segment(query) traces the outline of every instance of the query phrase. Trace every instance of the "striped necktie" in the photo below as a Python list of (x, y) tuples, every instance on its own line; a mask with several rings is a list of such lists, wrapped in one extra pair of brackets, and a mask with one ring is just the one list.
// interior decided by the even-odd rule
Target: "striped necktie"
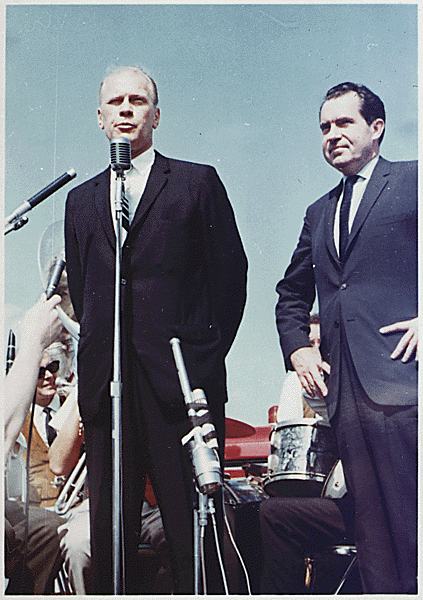
[(353, 187), (359, 177), (356, 175), (347, 177), (345, 182), (344, 193), (340, 209), (339, 224), (339, 252), (340, 262), (343, 263), (345, 259), (346, 247), (347, 249), (349, 234), (349, 218), (352, 195)]
[(129, 231), (130, 224), (129, 213), (129, 205), (128, 200), (125, 195), (124, 193), (122, 196), (122, 224), (123, 228), (127, 231)]

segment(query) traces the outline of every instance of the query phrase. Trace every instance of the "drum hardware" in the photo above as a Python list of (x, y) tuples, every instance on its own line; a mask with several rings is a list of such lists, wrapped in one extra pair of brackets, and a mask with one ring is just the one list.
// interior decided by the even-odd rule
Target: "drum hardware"
[[(331, 572), (334, 576), (330, 583), (334, 586), (336, 585), (336, 589), (322, 592), (328, 594), (339, 595), (347, 580), (351, 574), (353, 568), (357, 561), (357, 551), (355, 545), (335, 545), (321, 551), (314, 555), (305, 558), (306, 567), (305, 584), (308, 589), (308, 594), (322, 594), (321, 586), (323, 581), (326, 587), (328, 584), (327, 580), (321, 579), (320, 569), (322, 564), (332, 561), (338, 557), (343, 557), (345, 561), (333, 563), (331, 568)], [(360, 579), (356, 577), (351, 580), (349, 594), (363, 594)], [(320, 590), (316, 592), (316, 583)]]
[(224, 499), (225, 503), (234, 506), (244, 504), (247, 502), (260, 501), (267, 499), (269, 496), (258, 481), (253, 478), (231, 478), (224, 481), (223, 487), (224, 489)]
[(250, 476), (257, 477), (262, 479), (267, 473), (267, 464), (250, 462), (240, 465), (244, 471), (246, 477)]
[(267, 473), (268, 467), (266, 462), (262, 459), (252, 460), (246, 463), (245, 460), (235, 460), (231, 459), (229, 460), (225, 460), (225, 474), (228, 470), (228, 476), (232, 478), (244, 477), (248, 477), (251, 475), (255, 477), (259, 477), (264, 478)]
[(268, 458), (268, 473), (264, 480), (264, 488), (269, 495), (276, 496), (301, 497), (316, 497), (321, 496), (324, 484), (338, 457), (336, 443), (329, 423), (323, 420), (305, 418), (300, 420), (284, 421), (276, 424), (273, 428), (270, 435), (271, 445), (271, 452)]
[(357, 560), (357, 551), (355, 546), (334, 546), (332, 549), (333, 553), (338, 555), (347, 556), (351, 558), (350, 562), (342, 577), (338, 586), (334, 593), (336, 595), (338, 595), (341, 589), (345, 583), (348, 576), (352, 568)]
[(337, 499), (341, 498), (347, 493), (347, 489), (342, 465), (341, 460), (337, 460), (331, 470), (324, 484), (322, 491), (322, 497)]

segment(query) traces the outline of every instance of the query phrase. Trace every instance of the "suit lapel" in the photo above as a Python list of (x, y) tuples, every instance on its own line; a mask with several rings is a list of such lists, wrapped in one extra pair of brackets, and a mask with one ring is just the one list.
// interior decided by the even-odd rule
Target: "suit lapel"
[(341, 180), (337, 187), (330, 191), (328, 201), (326, 205), (324, 217), (325, 222), (324, 225), (325, 229), (324, 236), (328, 252), (335, 261), (339, 261), (339, 257), (334, 242), (334, 222), (337, 203), (342, 191), (343, 183), (341, 178)]
[(94, 200), (95, 206), (109, 242), (114, 249), (115, 247), (116, 239), (111, 212), (110, 195), (110, 168), (109, 168), (99, 175), (95, 184), (94, 195)]
[(374, 204), (377, 200), (386, 184), (388, 183), (390, 171), (390, 163), (381, 157), (375, 167), (368, 183), (360, 203), (353, 223), (348, 242), (347, 253), (355, 237), (356, 237)]
[(156, 153), (155, 160), (151, 169), (145, 190), (137, 207), (131, 226), (131, 231), (135, 228), (148, 212), (150, 208), (166, 184), (170, 170), (169, 160), (157, 152)]

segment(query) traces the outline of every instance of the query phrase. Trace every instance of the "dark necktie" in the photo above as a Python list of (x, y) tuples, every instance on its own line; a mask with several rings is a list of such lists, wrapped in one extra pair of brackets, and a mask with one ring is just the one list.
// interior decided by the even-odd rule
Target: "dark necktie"
[(128, 200), (125, 195), (124, 193), (122, 196), (122, 224), (123, 228), (127, 231), (129, 231), (130, 222), (129, 217), (129, 205)]
[(49, 407), (44, 407), (43, 412), (47, 414), (46, 415), (45, 423), (47, 440), (49, 446), (51, 445), (56, 436), (56, 431), (49, 423), (52, 417), (51, 413), (52, 409)]
[(339, 252), (340, 262), (343, 263), (345, 259), (345, 254), (348, 242), (349, 234), (349, 218), (353, 186), (358, 179), (358, 175), (348, 176), (345, 182), (344, 193), (340, 208), (339, 233)]

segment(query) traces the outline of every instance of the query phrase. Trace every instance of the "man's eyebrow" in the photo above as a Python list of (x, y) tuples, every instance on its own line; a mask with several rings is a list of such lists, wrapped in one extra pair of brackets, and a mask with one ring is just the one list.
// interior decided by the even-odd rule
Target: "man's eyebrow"
[(347, 116), (343, 116), (331, 121), (326, 121), (322, 122), (318, 125), (322, 128), (329, 126), (331, 122), (333, 122), (338, 125), (340, 124), (347, 123), (351, 123), (355, 121), (356, 120), (352, 117)]
[(109, 103), (113, 101), (120, 100), (123, 98), (123, 95), (121, 95), (117, 94), (117, 95), (111, 97), (106, 101)]

